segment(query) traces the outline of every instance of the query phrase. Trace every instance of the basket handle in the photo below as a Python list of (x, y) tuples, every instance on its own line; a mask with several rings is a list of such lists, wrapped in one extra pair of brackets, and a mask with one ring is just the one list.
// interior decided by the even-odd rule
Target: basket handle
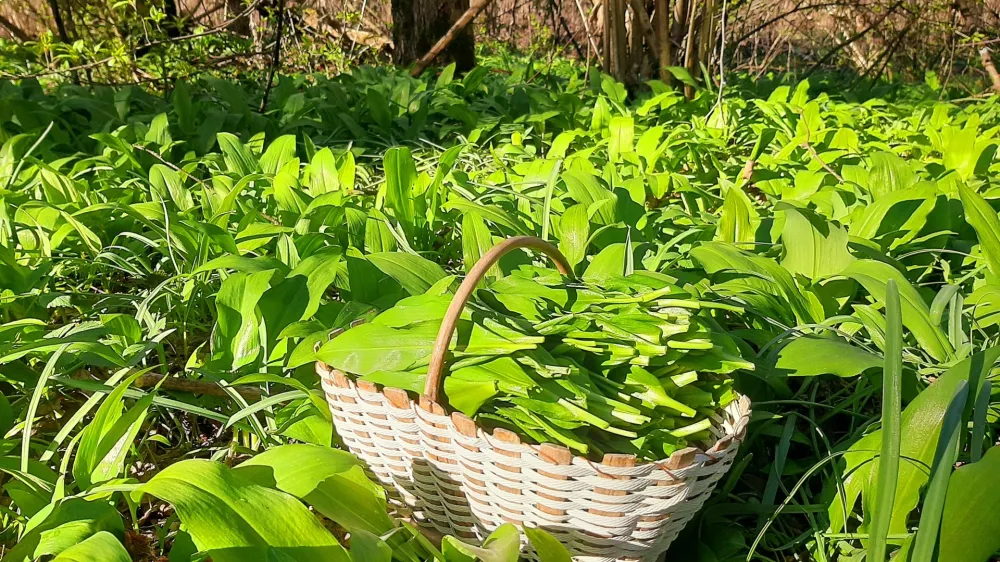
[(554, 245), (539, 238), (531, 236), (518, 236), (506, 240), (496, 245), (480, 258), (468, 273), (453, 298), (443, 319), (433, 348), (424, 389), (424, 396), (437, 404), (442, 385), (445, 360), (451, 339), (463, 309), (471, 295), (487, 272), (502, 256), (515, 249), (528, 248), (539, 250), (552, 260), (561, 274), (572, 275), (572, 268), (565, 257)]

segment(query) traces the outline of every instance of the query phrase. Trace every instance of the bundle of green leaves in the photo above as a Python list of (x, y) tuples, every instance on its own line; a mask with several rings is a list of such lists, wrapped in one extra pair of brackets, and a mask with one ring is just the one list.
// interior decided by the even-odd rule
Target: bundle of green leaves
[[(711, 441), (711, 417), (735, 399), (730, 372), (754, 367), (742, 358), (735, 342), (723, 332), (713, 315), (742, 312), (740, 308), (725, 303), (695, 298), (662, 273), (642, 272), (597, 283), (569, 280), (550, 270), (526, 266), (480, 290), (464, 310), (451, 343), (450, 368), (443, 385), (449, 406), (477, 420), (484, 427), (505, 427), (532, 441), (564, 444), (576, 452), (598, 458), (605, 453), (630, 453), (646, 460), (660, 460), (691, 442)], [(421, 295), (405, 298), (367, 323), (354, 327), (323, 345), (317, 356), (327, 364), (369, 382), (419, 393), (423, 390), (435, 338), (452, 297), (449, 290), (455, 278), (446, 278)]]

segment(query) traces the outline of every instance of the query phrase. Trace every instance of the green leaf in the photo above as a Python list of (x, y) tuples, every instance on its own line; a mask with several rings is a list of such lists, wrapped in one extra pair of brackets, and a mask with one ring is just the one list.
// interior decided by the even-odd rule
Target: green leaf
[(558, 246), (573, 269), (585, 259), (590, 235), (589, 214), (585, 204), (577, 204), (568, 208), (562, 215), (559, 222), (559, 234), (560, 238)]
[(106, 502), (96, 501), (91, 502), (80, 498), (67, 498), (51, 503), (36, 514), (28, 521), (23, 534), (15, 546), (4, 555), (1, 562), (30, 562), (47, 555), (56, 555), (84, 541), (89, 537), (106, 530), (118, 537), (124, 537), (124, 528), (121, 516), (116, 509)]
[(168, 118), (166, 113), (159, 113), (151, 121), (149, 129), (144, 138), (145, 141), (154, 143), (162, 147), (168, 145), (172, 140), (169, 130), (169, 125)]
[(509, 523), (504, 523), (493, 532), (483, 543), (482, 547), (475, 547), (462, 542), (450, 535), (444, 538), (443, 545), (446, 555), (450, 548), (468, 556), (473, 557), (481, 562), (517, 562), (520, 552), (520, 536), (516, 527)]
[(296, 142), (296, 137), (293, 135), (283, 135), (274, 140), (262, 156), (260, 160), (260, 168), (264, 173), (275, 175), (289, 162), (295, 158)]
[(327, 193), (340, 191), (339, 171), (336, 164), (336, 160), (332, 152), (329, 148), (323, 148), (314, 155), (309, 166), (309, 193), (314, 197)]
[(987, 559), (1000, 548), (1000, 519), (994, 515), (1000, 512), (1000, 489), (997, 485), (997, 476), (1000, 472), (1000, 447), (991, 447), (979, 462), (963, 465), (951, 475), (942, 519), (938, 560), (952, 562), (981, 562)]
[(892, 279), (887, 282), (886, 317), (887, 328), (883, 377), (882, 422), (881, 426), (882, 440), (879, 468), (877, 472), (875, 512), (872, 518), (871, 537), (869, 541), (868, 560), (885, 560), (887, 541), (896, 491), (900, 458), (900, 432), (903, 349), (902, 323), (898, 288)]
[(290, 495), (254, 483), (240, 476), (233, 470), (218, 462), (192, 458), (170, 465), (136, 490), (161, 499), (173, 505), (182, 523), (199, 550), (210, 555), (214, 562), (271, 562), (275, 560), (310, 562), (317, 560), (350, 562), (349, 554), (300, 501)]
[(953, 349), (944, 332), (932, 320), (928, 306), (917, 291), (899, 271), (886, 263), (870, 260), (855, 260), (842, 274), (858, 281), (876, 300), (884, 302), (886, 293), (886, 282), (891, 278), (898, 284), (901, 301), (903, 323), (926, 352), (936, 359), (945, 360), (952, 354)]
[(341, 256), (338, 248), (329, 248), (309, 256), (300, 262), (279, 284), (266, 290), (259, 300), (258, 305), (267, 330), (269, 343), (273, 346), (282, 331), (292, 323), (312, 318), (320, 308), (322, 299), (330, 285), (334, 283), (340, 269)]
[(960, 380), (945, 413), (929, 476), (912, 553), (910, 558), (912, 562), (933, 562), (935, 552), (939, 537), (941, 521), (945, 505), (950, 478), (959, 453), (961, 435), (964, 429), (962, 414), (968, 400), (969, 390), (968, 382)]
[(180, 211), (187, 211), (194, 207), (193, 199), (190, 191), (184, 186), (179, 173), (172, 169), (161, 164), (154, 164), (150, 169), (149, 177), (151, 185), (161, 193), (167, 194)]
[[(463, 261), (467, 274), (481, 257), (493, 247), (492, 235), (488, 227), (478, 213), (470, 211), (463, 214), (462, 221), (462, 239)], [(499, 278), (502, 274), (499, 265), (495, 264), (487, 272), (486, 279)]]
[[(378, 536), (369, 532), (359, 529), (352, 529), (351, 534), (350, 551), (352, 558), (355, 562), (392, 562), (392, 548)], [(451, 65), (453, 69), (454, 64)]]
[(528, 527), (524, 527), (524, 532), (540, 559), (546, 562), (572, 562), (571, 556), (568, 550), (557, 540), (550, 534), (543, 529)]
[(398, 252), (382, 252), (367, 255), (366, 258), (380, 270), (394, 279), (408, 292), (412, 295), (424, 294), (434, 283), (446, 276), (445, 272), (435, 263), (416, 255)]
[(272, 487), (299, 498), (330, 519), (352, 532), (359, 530), (381, 535), (395, 526), (386, 509), (385, 492), (381, 487), (368, 479), (360, 461), (348, 452), (321, 446), (302, 444), (289, 444), (270, 449), (244, 462), (233, 470), (236, 475), (262, 486)]
[(567, 170), (563, 172), (562, 177), (570, 197), (578, 203), (585, 205), (590, 213), (593, 220), (598, 224), (606, 225), (615, 223), (615, 204), (617, 200), (616, 196), (602, 184), (598, 177), (588, 173), (576, 170)]
[(611, 119), (609, 127), (609, 158), (611, 162), (615, 162), (619, 161), (621, 153), (629, 152), (633, 152), (634, 128), (634, 123), (631, 117), (616, 116)]
[(258, 330), (261, 324), (256, 311), (259, 300), (268, 288), (273, 272), (269, 271), (262, 271), (253, 273), (236, 273), (227, 278), (221, 285), (216, 298), (217, 317), (216, 336), (224, 352), (224, 356), (231, 361), (234, 370), (258, 360), (261, 354), (261, 344)]
[(87, 425), (81, 433), (80, 443), (72, 470), (78, 486), (83, 489), (118, 477), (123, 473), (126, 457), (141, 428), (154, 397), (152, 393), (146, 395), (139, 399), (133, 407), (123, 414), (124, 395), (131, 383), (142, 373), (138, 372), (118, 384), (114, 391), (105, 398), (91, 423)]
[(978, 236), (980, 248), (990, 272), (996, 275), (1000, 275), (1000, 220), (998, 214), (984, 198), (963, 183), (958, 183), (958, 189), (964, 210), (966, 220), (975, 230)]
[(872, 203), (856, 210), (860, 214), (852, 214), (853, 218), (849, 226), (849, 231), (852, 236), (873, 240), (884, 237), (892, 239), (888, 246), (883, 242), (883, 247), (893, 248), (914, 239), (926, 223), (928, 216), (934, 209), (938, 192), (935, 187), (923, 186), (915, 186), (909, 189), (887, 193), (875, 198)]
[[(793, 340), (778, 351), (775, 369), (789, 376), (813, 376), (825, 374), (831, 374), (842, 377), (854, 377), (868, 369), (881, 365), (883, 361), (880, 357), (837, 338), (810, 336), (802, 336)], [(817, 357), (822, 357), (823, 361), (817, 361)]]
[(221, 132), (217, 134), (217, 140), (223, 155), (228, 171), (235, 173), (242, 177), (247, 176), (257, 171), (258, 167), (258, 163), (256, 158), (246, 145), (240, 142), (236, 136), (229, 133)]
[(665, 68), (673, 77), (687, 86), (696, 87), (697, 85), (686, 68), (677, 66), (670, 66)]
[(752, 245), (756, 239), (756, 231), (761, 221), (748, 196), (740, 189), (736, 187), (731, 187), (726, 191), (716, 232), (715, 239), (725, 242), (733, 243), (737, 245)]
[(721, 242), (707, 242), (692, 249), (691, 254), (704, 268), (710, 275), (722, 271), (733, 271), (764, 281), (764, 286), (774, 294), (782, 296), (787, 302), (799, 323), (814, 322), (823, 318), (823, 311), (811, 305), (788, 271), (770, 259), (753, 255)]
[(119, 539), (107, 531), (100, 531), (77, 544), (61, 552), (52, 562), (131, 562), (132, 558)]
[(618, 243), (609, 245), (592, 258), (583, 275), (583, 279), (589, 281), (597, 283), (603, 283), (615, 277), (621, 276), (625, 274), (626, 261), (628, 252), (626, 244), (622, 243)]
[(855, 259), (847, 250), (848, 235), (846, 231), (839, 226), (814, 213), (789, 206), (780, 207), (785, 216), (785, 223), (781, 233), (781, 238), (785, 251), (781, 265), (794, 274), (800, 274), (812, 280), (816, 280), (842, 273)]
[(874, 198), (895, 191), (905, 190), (913, 186), (917, 180), (915, 172), (907, 162), (895, 154), (888, 152), (876, 152), (869, 157), (872, 163), (869, 175), (867, 189)]
[(404, 225), (412, 225), (414, 221), (413, 187), (416, 180), (416, 171), (414, 162), (409, 149), (405, 147), (395, 147), (387, 150), (384, 157), (385, 181), (385, 206), (392, 209), (397, 220)]
[(418, 325), (406, 330), (398, 330), (377, 324), (362, 324), (343, 333), (323, 345), (317, 354), (317, 358), (326, 363), (341, 370), (363, 376), (379, 371), (404, 371), (419, 364), (426, 364), (436, 338), (438, 329), (437, 323), (430, 322)]
[(373, 120), (383, 129), (387, 130), (391, 127), (392, 121), (392, 117), (389, 108), (388, 102), (383, 94), (374, 88), (368, 88), (366, 94), (367, 105)]
[[(960, 382), (967, 382), (971, 389), (979, 388), (979, 383), (1000, 357), (1000, 348), (991, 348), (986, 351), (978, 353), (948, 369), (931, 385), (916, 396), (903, 411), (900, 423), (900, 464), (889, 534), (906, 533), (908, 515), (918, 505), (921, 490), (928, 480), (928, 467), (932, 465), (944, 417)], [(882, 438), (882, 429), (869, 433), (853, 444), (845, 455), (843, 492), (838, 489), (829, 509), (831, 532), (841, 532), (845, 527), (847, 514), (853, 512), (856, 501), (861, 496), (865, 526), (870, 525), (875, 510), (876, 486)], [(905, 312), (905, 301), (901, 301), (902, 308)], [(970, 401), (975, 402), (975, 396), (970, 396)]]

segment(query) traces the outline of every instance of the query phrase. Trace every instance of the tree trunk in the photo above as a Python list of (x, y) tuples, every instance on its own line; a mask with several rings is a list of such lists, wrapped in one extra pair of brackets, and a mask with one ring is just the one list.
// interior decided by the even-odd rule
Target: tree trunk
[(57, 32), (61, 42), (69, 44), (69, 38), (59, 5), (57, 0), (49, 0), (49, 4), (57, 30)]
[[(690, 0), (688, 7), (688, 21), (684, 60), (685, 67), (692, 78), (696, 75), (697, 59), (697, 52), (695, 48), (697, 37), (697, 6), (694, 0)], [(694, 98), (694, 88), (689, 85), (685, 85), (685, 95), (688, 100)]]
[[(469, 0), (392, 0), (393, 61), (399, 65), (407, 65), (416, 61), (431, 49), (440, 38), (447, 34), (449, 30), (470, 7)], [(475, 66), (474, 37), (471, 26), (466, 26), (445, 48), (443, 55), (456, 63), (456, 71), (466, 71)]]
[(11, 21), (5, 18), (0, 13), (0, 26), (8, 31), (12, 37), (22, 42), (28, 41), (29, 39), (28, 35)]
[(672, 65), (672, 42), (670, 34), (670, 11), (669, 0), (655, 0), (656, 31), (658, 40), (658, 49), (659, 73), (660, 80), (668, 84), (671, 82), (672, 74), (666, 69)]
[(628, 73), (629, 65), (627, 50), (627, 38), (625, 16), (625, 0), (605, 0), (606, 4), (605, 35), (605, 66), (610, 67), (610, 73), (620, 82), (625, 82)]

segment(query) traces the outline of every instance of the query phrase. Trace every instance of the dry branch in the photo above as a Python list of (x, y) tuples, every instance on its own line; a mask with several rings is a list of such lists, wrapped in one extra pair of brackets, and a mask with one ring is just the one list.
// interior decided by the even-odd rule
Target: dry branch
[(415, 64), (410, 74), (415, 77), (420, 75), (426, 68), (458, 35), (479, 13), (488, 6), (491, 0), (477, 0), (453, 25), (443, 37), (419, 60)]

